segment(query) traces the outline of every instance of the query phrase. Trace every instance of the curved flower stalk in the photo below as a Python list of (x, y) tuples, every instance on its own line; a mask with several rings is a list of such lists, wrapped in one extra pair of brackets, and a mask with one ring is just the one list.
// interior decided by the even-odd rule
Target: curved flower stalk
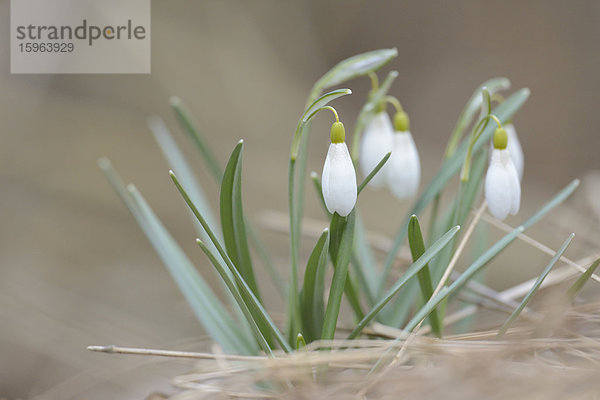
[(487, 202), (488, 209), (495, 218), (502, 220), (506, 218), (510, 212), (513, 216), (519, 211), (521, 192), (519, 177), (506, 142), (510, 143), (506, 129), (501, 128), (497, 128), (494, 134), (493, 141), (494, 148), (492, 152), (490, 162), (485, 181), (485, 198)]
[[(394, 130), (387, 111), (379, 111), (371, 120), (367, 125), (363, 134), (359, 157), (359, 163), (362, 175), (365, 177), (369, 175), (382, 159), (391, 149), (394, 135)], [(368, 187), (379, 188), (385, 185), (386, 181), (386, 165), (369, 182)]]
[(394, 118), (394, 124), (395, 132), (393, 136), (392, 147), (392, 154), (390, 158), (386, 172), (387, 178), (387, 184), (391, 192), (397, 197), (401, 199), (413, 196), (417, 191), (420, 181), (420, 159), (413, 139), (409, 129), (410, 125), (408, 115), (400, 108)]
[(341, 122), (337, 121), (331, 126), (331, 141), (323, 168), (322, 179), (322, 190), (323, 196), (326, 206), (330, 213), (336, 212), (341, 216), (345, 217), (351, 212), (355, 205), (357, 198), (357, 191), (356, 174), (345, 140), (345, 131), (344, 126)]

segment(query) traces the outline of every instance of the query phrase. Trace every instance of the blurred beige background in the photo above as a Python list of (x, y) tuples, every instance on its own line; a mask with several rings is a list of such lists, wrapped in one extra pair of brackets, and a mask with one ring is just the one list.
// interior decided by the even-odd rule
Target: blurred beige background
[[(245, 207), (252, 219), (263, 209), (286, 211), (287, 158), (290, 141), (310, 87), (326, 70), (345, 57), (377, 48), (397, 47), (401, 55), (384, 70), (397, 69), (400, 74), (392, 90), (411, 116), (412, 130), (422, 158), (425, 182), (435, 173), (448, 136), (465, 101), (479, 83), (493, 76), (510, 77), (514, 88), (531, 87), (532, 97), (514, 119), (526, 154), (521, 217), (527, 215), (570, 180), (598, 167), (600, 67), (600, 2), (596, 1), (330, 1), (153, 1), (152, 6), (152, 75), (10, 75), (9, 70), (9, 1), (0, 1), (0, 22), (4, 40), (0, 41), (0, 356), (0, 398), (142, 398), (153, 390), (169, 391), (168, 378), (189, 367), (189, 363), (158, 364), (153, 360), (88, 353), (84, 348), (91, 343), (194, 349), (207, 349), (202, 330), (149, 243), (98, 170), (95, 160), (106, 154), (127, 180), (135, 183), (201, 270), (214, 282), (214, 275), (193, 242), (195, 235), (184, 206), (168, 179), (167, 166), (146, 126), (146, 117), (155, 114), (163, 116), (188, 154), (214, 204), (219, 192), (179, 130), (166, 100), (175, 93), (187, 102), (223, 163), (237, 140), (246, 138), (244, 184)], [(371, 229), (391, 234), (410, 204), (396, 202), (387, 194), (366, 193), (363, 200)], [(315, 124), (310, 149), (309, 168), (320, 172), (328, 143), (328, 118), (320, 117)], [(368, 79), (347, 83), (356, 94), (335, 103), (344, 121), (350, 126), (368, 91)], [(262, 232), (282, 270), (287, 262), (287, 238), (273, 233)], [(547, 221), (534, 232), (550, 246), (558, 246), (567, 233)], [(530, 255), (531, 267), (523, 275), (534, 276), (548, 259), (535, 253)], [(319, 218), (321, 213), (309, 187), (307, 216)], [(514, 282), (500, 271), (492, 283), (503, 288)], [(587, 236), (579, 247), (569, 250), (576, 258), (595, 239)], [(268, 308), (280, 311), (276, 296), (268, 297)], [(399, 221), (390, 224), (390, 212)]]

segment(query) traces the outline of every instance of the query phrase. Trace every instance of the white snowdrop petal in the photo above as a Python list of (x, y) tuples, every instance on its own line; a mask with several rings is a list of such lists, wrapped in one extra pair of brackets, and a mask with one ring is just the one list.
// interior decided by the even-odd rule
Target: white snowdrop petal
[(387, 164), (389, 165), (386, 171), (387, 183), (390, 190), (397, 198), (407, 198), (413, 196), (417, 191), (420, 181), (420, 162), (418, 152), (411, 134), (408, 132), (395, 132), (393, 140), (392, 154)]
[(521, 193), (520, 184), (517, 172), (509, 152), (505, 148), (504, 150), (494, 149), (491, 156), (490, 163), (486, 176), (485, 185), (485, 197), (488, 204), (488, 209), (493, 216), (501, 220), (505, 219), (509, 213), (513, 215), (517, 213), (520, 207), (520, 199)]
[(511, 189), (510, 190), (511, 199), (510, 202), (510, 213), (515, 216), (518, 212), (520, 207), (520, 203), (521, 191), (519, 178), (518, 173), (514, 164), (512, 158), (507, 162), (505, 167)]
[[(374, 169), (381, 160), (391, 149), (391, 143), (393, 135), (393, 128), (392, 123), (387, 112), (383, 112), (377, 113), (367, 125), (363, 134), (362, 139), (359, 157), (359, 163), (362, 175), (365, 177)], [(386, 164), (373, 178), (368, 185), (374, 188), (381, 187), (385, 182), (385, 172)]]
[(508, 175), (500, 163), (491, 162), (486, 175), (485, 186), (485, 196), (489, 212), (497, 219), (502, 220), (506, 218), (510, 212), (511, 204), (510, 184), (509, 182)]
[(329, 147), (323, 170), (322, 179), (322, 187), (324, 199), (328, 210), (332, 213), (336, 212), (342, 216), (346, 216), (351, 212), (355, 205), (357, 197), (357, 191), (356, 176), (350, 155), (347, 147), (345, 143), (332, 143)]
[(507, 143), (507, 149), (509, 152), (513, 161), (515, 167), (520, 181), (522, 180), (524, 167), (524, 157), (521, 145), (515, 128), (513, 124), (508, 124), (503, 127), (507, 133), (508, 142)]

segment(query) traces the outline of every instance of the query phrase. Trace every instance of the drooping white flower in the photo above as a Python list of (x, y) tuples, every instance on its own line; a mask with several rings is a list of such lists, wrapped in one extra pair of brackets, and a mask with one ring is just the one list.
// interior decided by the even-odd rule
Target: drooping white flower
[(513, 216), (519, 211), (521, 192), (519, 177), (509, 150), (507, 146), (508, 133), (503, 129), (498, 127), (494, 135), (493, 144), (493, 148), (485, 182), (485, 195), (488, 209), (495, 218), (502, 220), (506, 218), (510, 212)]
[[(522, 149), (514, 124), (510, 123), (503, 126), (503, 127), (507, 134), (507, 141), (508, 139), (507, 149), (510, 155), (513, 162), (515, 168), (519, 177), (519, 181), (522, 181), (523, 174), (524, 168), (524, 158)], [(493, 140), (490, 144), (490, 156), (493, 152)]]
[(392, 154), (387, 164), (386, 173), (387, 183), (390, 190), (397, 198), (407, 198), (413, 196), (417, 191), (420, 181), (420, 162), (418, 152), (411, 134), (409, 130), (409, 123), (408, 116), (403, 111), (396, 114), (394, 121), (395, 132), (393, 136), (392, 149)]
[[(359, 161), (362, 175), (365, 177), (370, 174), (386, 154), (391, 150), (394, 131), (391, 121), (386, 111), (381, 111), (375, 115), (367, 125), (363, 134), (360, 150)], [(367, 186), (378, 188), (384, 185), (386, 180), (385, 174), (387, 163), (383, 167), (371, 180)]]
[(345, 134), (344, 127), (341, 122), (335, 122), (331, 129), (331, 143), (329, 147), (322, 173), (322, 192), (327, 209), (332, 213), (336, 212), (341, 216), (346, 216), (351, 212), (355, 205), (357, 198), (357, 191), (356, 174), (354, 168), (346, 143), (344, 142)]

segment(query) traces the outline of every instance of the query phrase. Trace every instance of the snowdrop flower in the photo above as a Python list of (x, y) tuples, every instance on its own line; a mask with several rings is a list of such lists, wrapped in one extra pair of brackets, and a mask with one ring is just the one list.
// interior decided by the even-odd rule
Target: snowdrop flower
[[(503, 126), (507, 134), (508, 143), (507, 148), (519, 177), (519, 181), (522, 181), (524, 166), (524, 158), (522, 148), (515, 128), (511, 122)], [(493, 140), (490, 144), (490, 154), (493, 154)]]
[(351, 212), (355, 205), (357, 198), (357, 191), (356, 174), (354, 168), (345, 140), (345, 132), (344, 125), (338, 121), (331, 126), (331, 143), (329, 147), (322, 173), (322, 192), (326, 206), (330, 213), (336, 212), (341, 216), (346, 216)]
[[(391, 121), (386, 111), (379, 111), (367, 125), (363, 134), (359, 157), (359, 162), (362, 175), (366, 177), (378, 164), (387, 153), (391, 150), (394, 131)], [(385, 186), (387, 162), (382, 169), (372, 178), (368, 186), (375, 188)]]
[(386, 176), (387, 174), (387, 183), (390, 190), (395, 196), (401, 199), (410, 197), (414, 195), (418, 188), (420, 180), (420, 162), (418, 153), (409, 128), (409, 119), (407, 115), (404, 111), (398, 111), (394, 118), (394, 124), (395, 132), (393, 136), (391, 156), (387, 163)]
[(519, 177), (509, 150), (507, 146), (508, 136), (507, 131), (501, 128), (497, 128), (494, 134), (493, 143), (493, 148), (485, 182), (485, 197), (489, 211), (496, 219), (503, 220), (510, 214), (514, 215), (519, 211), (521, 191)]

